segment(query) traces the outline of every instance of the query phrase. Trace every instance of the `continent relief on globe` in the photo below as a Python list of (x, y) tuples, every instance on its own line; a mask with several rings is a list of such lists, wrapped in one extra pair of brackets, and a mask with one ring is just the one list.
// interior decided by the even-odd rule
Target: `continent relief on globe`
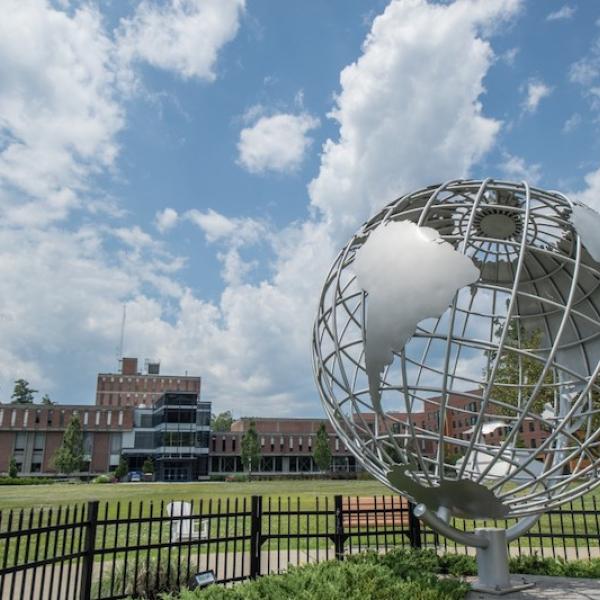
[(458, 252), (448, 243), (442, 240), (438, 231), (428, 227), (421, 227), (410, 221), (384, 223), (374, 230), (356, 254), (352, 268), (357, 278), (358, 285), (368, 294), (365, 351), (366, 370), (368, 378), (370, 395), (375, 408), (380, 409), (380, 394), (381, 377), (385, 367), (393, 362), (395, 352), (401, 351), (414, 333), (419, 322), (427, 318), (440, 316), (448, 307), (457, 291), (479, 279), (480, 273), (470, 258)]
[(431, 487), (422, 485), (412, 477), (405, 465), (396, 465), (387, 473), (387, 478), (391, 485), (398, 490), (411, 497), (415, 502), (424, 504), (429, 509), (435, 511), (442, 507), (449, 509), (455, 516), (472, 519), (501, 519), (507, 516), (509, 508), (498, 499), (491, 490), (480, 484), (467, 479), (457, 480), (442, 480), (438, 486)]

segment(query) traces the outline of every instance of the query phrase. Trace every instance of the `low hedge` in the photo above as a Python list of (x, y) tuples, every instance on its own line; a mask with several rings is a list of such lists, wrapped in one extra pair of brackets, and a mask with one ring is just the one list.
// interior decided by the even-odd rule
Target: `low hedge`
[(0, 476), (0, 485), (32, 485), (51, 484), (55, 482), (53, 479), (40, 477), (19, 477), (13, 478), (5, 476)]

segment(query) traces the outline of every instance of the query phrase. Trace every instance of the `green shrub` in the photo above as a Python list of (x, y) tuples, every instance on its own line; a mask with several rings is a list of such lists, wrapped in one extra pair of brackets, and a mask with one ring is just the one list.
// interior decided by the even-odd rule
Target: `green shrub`
[(55, 483), (55, 480), (49, 478), (37, 477), (23, 477), (13, 478), (4, 476), (0, 476), (0, 485), (31, 485), (50, 484)]
[(16, 460), (13, 456), (10, 461), (8, 472), (8, 477), (13, 479), (18, 477), (18, 468)]
[[(147, 565), (145, 560), (139, 560), (136, 570), (135, 561), (119, 564), (112, 575), (103, 577), (101, 584), (95, 583), (92, 590), (92, 597), (97, 598), (102, 590), (103, 597), (109, 593), (111, 589), (117, 594), (121, 595), (123, 593), (137, 599), (150, 600), (157, 600), (166, 594), (178, 592), (187, 581), (177, 582), (177, 572), (183, 577), (187, 571), (187, 561), (182, 558), (178, 571), (177, 561), (171, 561), (170, 566), (168, 561), (163, 558), (160, 563), (152, 557)], [(193, 573), (194, 565), (190, 563), (190, 569)]]
[(543, 558), (536, 554), (529, 556), (521, 556), (510, 559), (510, 568), (511, 572), (517, 573), (571, 577), (594, 578), (600, 578), (600, 559), (596, 558), (584, 561), (580, 560), (566, 561), (562, 558), (553, 559), (549, 558)]
[(446, 554), (439, 556), (438, 560), (441, 574), (449, 574), (457, 577), (477, 575), (477, 566), (475, 557), (464, 554)]
[(111, 483), (112, 481), (112, 476), (104, 474), (102, 474), (92, 479), (91, 483), (96, 484), (104, 484)]
[(438, 579), (436, 573), (438, 568), (436, 556), (432, 551), (414, 552), (407, 550), (395, 550), (386, 555), (379, 555), (373, 552), (349, 557), (343, 562), (332, 561), (292, 568), (285, 574), (265, 576), (232, 588), (215, 586), (195, 591), (182, 591), (179, 595), (168, 597), (183, 600), (339, 600), (384, 600), (399, 598), (409, 598), (413, 600), (459, 600), (465, 596), (469, 588), (468, 584), (452, 578)]

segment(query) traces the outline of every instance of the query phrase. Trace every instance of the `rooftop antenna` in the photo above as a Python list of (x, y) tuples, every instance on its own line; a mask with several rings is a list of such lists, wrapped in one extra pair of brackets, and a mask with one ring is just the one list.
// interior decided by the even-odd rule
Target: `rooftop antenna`
[(119, 363), (121, 363), (123, 358), (124, 340), (125, 331), (126, 315), (126, 304), (123, 304), (123, 310), (121, 326), (120, 333), (120, 338), (119, 345), (117, 349), (118, 359)]

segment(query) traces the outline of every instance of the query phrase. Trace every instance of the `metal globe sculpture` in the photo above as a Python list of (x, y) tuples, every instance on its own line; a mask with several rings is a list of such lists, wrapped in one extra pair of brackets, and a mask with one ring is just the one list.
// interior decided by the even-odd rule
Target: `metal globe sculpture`
[[(543, 512), (585, 493), (600, 482), (600, 238), (600, 214), (560, 194), (516, 183), (488, 179), (484, 181), (458, 180), (422, 189), (393, 201), (359, 229), (336, 258), (323, 286), (313, 333), (314, 372), (322, 401), (334, 428), (361, 464), (380, 481), (418, 504), (418, 514), (447, 536), (482, 549), (480, 564), (481, 589), (506, 587), (507, 565), (504, 579), (481, 575), (498, 567), (497, 548), (493, 560), (482, 548), (497, 545), (503, 562), (506, 543), (528, 529)], [(493, 534), (465, 534), (449, 525), (452, 516), (480, 519), (522, 518), (497, 541)]]

